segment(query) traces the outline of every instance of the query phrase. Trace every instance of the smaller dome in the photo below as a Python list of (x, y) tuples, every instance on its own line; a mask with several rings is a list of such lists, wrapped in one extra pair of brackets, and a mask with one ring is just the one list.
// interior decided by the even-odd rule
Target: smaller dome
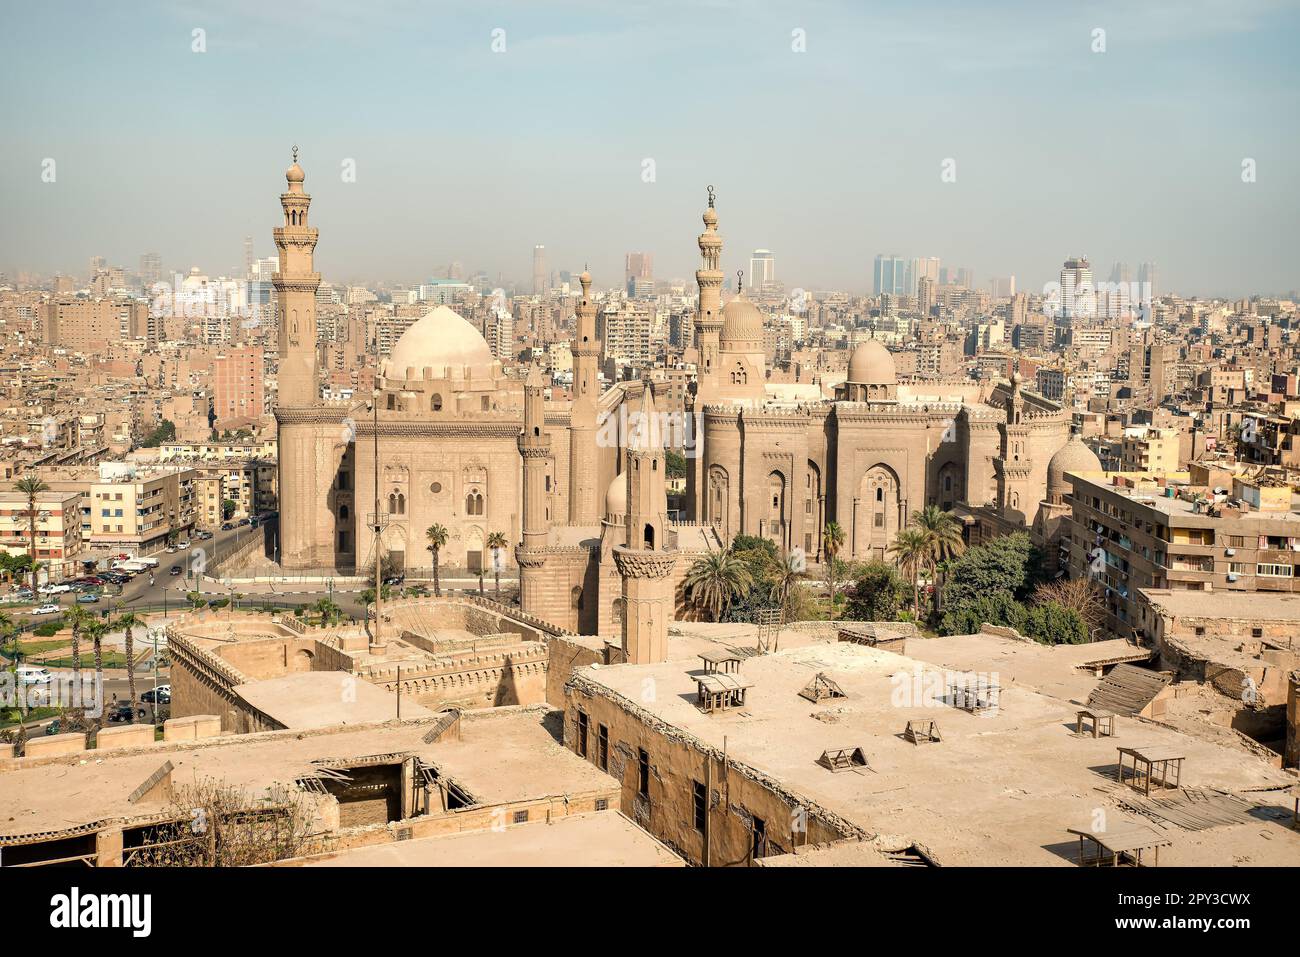
[(854, 384), (872, 385), (893, 384), (897, 382), (895, 363), (891, 353), (877, 340), (867, 340), (857, 346), (851, 356), (848, 368), (847, 381)]
[(305, 174), (299, 164), (295, 161), (286, 172), (286, 180), (290, 183), (303, 183), (305, 180)]
[(708, 207), (703, 215), (703, 220), (706, 226), (712, 226), (717, 224), (718, 218), (715, 209), (712, 207)]
[(1102, 471), (1102, 465), (1098, 457), (1082, 440), (1076, 431), (1070, 438), (1052, 457), (1049, 461), (1047, 473), (1047, 488), (1049, 496), (1069, 494), (1071, 488), (1065, 477), (1066, 472), (1079, 472)]
[(605, 498), (605, 516), (607, 520), (625, 516), (627, 509), (627, 478), (625, 474), (621, 473), (615, 476), (608, 487)]
[(723, 325), (720, 338), (720, 347), (726, 352), (731, 344), (742, 346), (757, 342), (761, 344), (763, 337), (763, 316), (756, 306), (742, 294), (723, 306)]

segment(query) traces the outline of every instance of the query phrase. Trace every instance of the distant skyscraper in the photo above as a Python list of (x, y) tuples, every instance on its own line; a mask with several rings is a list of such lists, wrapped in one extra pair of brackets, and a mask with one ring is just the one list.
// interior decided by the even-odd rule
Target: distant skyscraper
[(906, 273), (907, 269), (905, 260), (896, 255), (892, 256), (877, 255), (875, 259), (873, 281), (873, 290), (875, 295), (887, 294), (894, 295), (903, 295), (906, 287)]
[(625, 280), (640, 279), (653, 279), (653, 254), (640, 252), (628, 252), (625, 257)]
[(533, 256), (533, 295), (546, 295), (549, 291), (549, 281), (546, 266), (545, 245), (535, 245)]
[(243, 277), (245, 280), (250, 279), (255, 259), (253, 236), (246, 236), (244, 239), (244, 270)]
[(1086, 257), (1079, 256), (1066, 261), (1060, 273), (1061, 296), (1059, 309), (1062, 316), (1068, 319), (1091, 316), (1095, 313), (1094, 283), (1090, 265)]
[(155, 253), (147, 253), (140, 256), (139, 275), (141, 284), (145, 290), (149, 290), (152, 286), (161, 280), (161, 257)]
[(1142, 305), (1146, 306), (1158, 297), (1157, 284), (1157, 268), (1154, 262), (1144, 262), (1139, 266), (1138, 279), (1141, 291)]
[(919, 295), (919, 287), (921, 279), (928, 278), (938, 283), (940, 268), (940, 261), (936, 256), (927, 258), (914, 258), (909, 260), (905, 280), (905, 294), (913, 296)]
[(752, 254), (750, 264), (749, 284), (751, 289), (762, 290), (764, 283), (773, 282), (776, 278), (774, 257), (771, 251), (766, 249), (756, 249)]
[(969, 289), (973, 289), (973, 273), (971, 269), (963, 267), (956, 270), (956, 285)]

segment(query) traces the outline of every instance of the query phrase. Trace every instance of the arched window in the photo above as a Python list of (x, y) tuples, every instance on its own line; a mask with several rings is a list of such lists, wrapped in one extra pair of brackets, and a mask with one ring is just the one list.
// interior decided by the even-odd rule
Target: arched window
[(345, 504), (339, 506), (339, 519), (347, 519), (349, 516), (349, 507)]
[(884, 502), (884, 491), (882, 487), (878, 487), (876, 490), (876, 502)]
[(405, 515), (405, 498), (404, 493), (399, 492), (397, 496), (397, 514), (401, 515)]
[(436, 393), (431, 396), (430, 405), (431, 411), (441, 411), (443, 403), (441, 394)]
[(571, 591), (571, 607), (575, 610), (582, 610), (582, 589), (578, 586), (574, 586)]
[(653, 550), (655, 547), (655, 531), (652, 524), (648, 523), (644, 526), (643, 536), (644, 542), (644, 548)]
[(388, 500), (388, 514), (397, 514), (397, 497), (396, 493), (390, 493)]
[(475, 491), (471, 491), (466, 498), (466, 515), (482, 515), (484, 507), (484, 499), (482, 493)]

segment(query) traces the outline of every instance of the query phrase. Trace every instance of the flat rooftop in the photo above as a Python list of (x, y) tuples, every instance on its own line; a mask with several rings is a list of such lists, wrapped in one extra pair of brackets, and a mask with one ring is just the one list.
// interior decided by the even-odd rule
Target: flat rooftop
[(685, 862), (615, 809), (508, 826), (500, 830), (482, 830), (368, 846), (283, 862), (280, 866), (339, 867), (685, 867)]
[[(298, 729), (373, 723), (397, 718), (398, 696), (347, 672), (304, 671), (238, 685), (231, 689), (249, 704), (286, 728)], [(402, 719), (430, 718), (435, 713), (408, 698), (400, 703)]]
[(1225, 619), (1295, 621), (1300, 632), (1300, 594), (1257, 591), (1247, 592), (1224, 590), (1209, 591), (1156, 589), (1140, 589), (1152, 606), (1179, 617), (1195, 617)]
[[(579, 669), (574, 680), (593, 693), (607, 693), (630, 712), (641, 710), (720, 752), (725, 744), (729, 760), (759, 771), (800, 797), (848, 820), (892, 846), (915, 842), (943, 865), (1070, 865), (1078, 845), (1066, 828), (1088, 826), (1098, 808), (1124, 821), (1121, 800), (1136, 792), (1115, 782), (1118, 745), (1173, 749), (1185, 754), (1182, 784), (1237, 792), (1284, 787), (1295, 779), (1260, 760), (1148, 722), (1119, 718), (1116, 739), (1072, 736), (1077, 706), (1003, 677), (999, 708), (977, 716), (925, 698), (927, 689), (943, 694), (945, 670), (917, 659), (850, 643), (821, 643), (744, 660), (741, 674), (752, 683), (743, 709), (706, 715), (696, 707), (697, 660), (673, 646), (669, 663)], [(1196, 832), (1177, 830), (1161, 859), (1165, 864), (1300, 864), (1300, 834), (1271, 819)], [(871, 769), (833, 773), (816, 762), (824, 750), (856, 747), (864, 749)], [(847, 697), (813, 704), (797, 694), (820, 671), (837, 681)], [(943, 741), (917, 746), (901, 737), (908, 720), (938, 720)], [(1290, 805), (1290, 799), (1269, 794), (1256, 796), (1265, 805)], [(644, 701), (641, 689), (650, 678), (658, 689), (653, 701)]]
[(1151, 657), (1151, 650), (1138, 648), (1135, 644), (1121, 639), (1077, 645), (1047, 646), (1034, 641), (1018, 640), (989, 633), (935, 638), (908, 638), (906, 648), (907, 656), (928, 664), (955, 671), (998, 672), (1003, 687), (1013, 681), (1016, 686), (1040, 692), (1065, 701), (1085, 701), (1098, 682), (1088, 666), (1098, 662), (1108, 662), (1116, 659), (1142, 661)]
[(432, 719), (361, 726), (339, 726), (313, 731), (276, 731), (211, 739), (201, 744), (159, 744), (116, 752), (84, 752), (0, 772), (0, 806), (9, 810), (0, 817), (0, 838), (63, 830), (102, 821), (152, 816), (164, 808), (161, 802), (131, 804), (128, 797), (167, 760), (173, 764), (172, 783), (179, 788), (210, 778), (259, 794), (275, 785), (292, 785), (299, 777), (314, 772), (316, 761), (346, 762), (361, 757), (387, 754), (416, 755), (468, 790), (479, 804), (490, 804), (618, 786), (608, 775), (559, 745), (551, 730), (559, 727), (560, 713), (539, 705), (466, 712), (461, 719), (462, 742), (424, 744)]

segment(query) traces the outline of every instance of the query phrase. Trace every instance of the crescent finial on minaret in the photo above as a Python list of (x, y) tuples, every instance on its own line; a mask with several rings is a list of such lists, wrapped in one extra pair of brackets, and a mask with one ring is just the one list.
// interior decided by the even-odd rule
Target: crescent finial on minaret
[(738, 295), (743, 292), (743, 269), (739, 269), (737, 272), (738, 281), (737, 290)]
[(708, 198), (708, 208), (714, 208), (715, 202), (715, 191), (714, 186), (710, 184), (707, 186)]
[(293, 162), (297, 164), (299, 148), (296, 144), (292, 148), (292, 154)]

